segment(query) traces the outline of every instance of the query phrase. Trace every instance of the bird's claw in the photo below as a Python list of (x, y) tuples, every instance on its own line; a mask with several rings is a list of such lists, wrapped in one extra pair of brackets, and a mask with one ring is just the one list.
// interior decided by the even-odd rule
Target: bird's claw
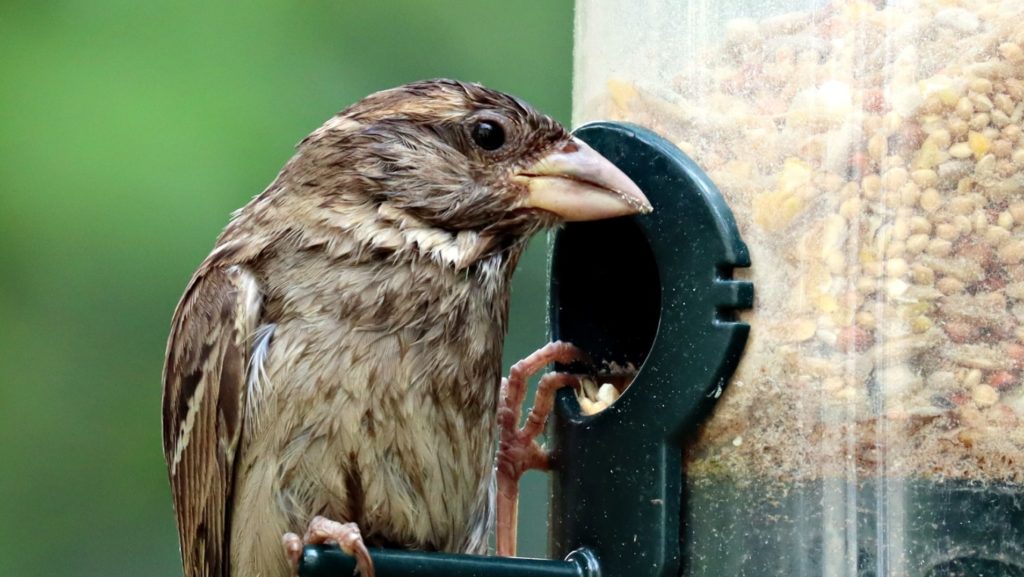
[(317, 545), (327, 543), (336, 543), (342, 551), (356, 558), (356, 568), (355, 573), (364, 577), (374, 577), (374, 569), (372, 560), (362, 538), (361, 533), (356, 523), (342, 523), (319, 516), (315, 516), (310, 522), (304, 537), (300, 539), (298, 535), (290, 532), (283, 535), (282, 542), (295, 574), (297, 575), (304, 545)]
[(536, 442), (536, 438), (542, 433), (553, 405), (556, 391), (565, 386), (579, 386), (576, 376), (563, 373), (547, 373), (539, 382), (533, 406), (528, 414), (525, 424), (520, 428), (521, 408), (526, 394), (528, 378), (548, 364), (557, 363), (564, 364), (584, 359), (584, 353), (570, 343), (555, 340), (512, 366), (508, 378), (502, 379), (500, 404), (498, 412), (499, 432), (499, 447), (497, 459), (497, 524), (496, 547), (498, 556), (514, 556), (516, 551), (516, 533), (518, 498), (518, 482), (523, 473), (529, 469), (549, 469), (549, 456), (547, 451)]

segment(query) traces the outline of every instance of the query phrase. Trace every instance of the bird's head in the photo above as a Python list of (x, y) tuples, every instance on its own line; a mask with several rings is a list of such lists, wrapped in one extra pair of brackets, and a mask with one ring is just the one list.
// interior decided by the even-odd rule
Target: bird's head
[(560, 124), (517, 98), (477, 85), (448, 80), (430, 80), (375, 93), (344, 110), (303, 141), (293, 162), (325, 199), (321, 208), (341, 209), (355, 216), (354, 204), (372, 212), (373, 218), (401, 231), (420, 250), (433, 251), (458, 267), (525, 241), (534, 231), (566, 221), (594, 220), (651, 211), (651, 206), (637, 186), (621, 171), (586, 144), (568, 133)]

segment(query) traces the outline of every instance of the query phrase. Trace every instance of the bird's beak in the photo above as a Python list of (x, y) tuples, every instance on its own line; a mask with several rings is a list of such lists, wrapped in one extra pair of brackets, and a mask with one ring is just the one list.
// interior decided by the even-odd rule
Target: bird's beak
[(645, 214), (652, 211), (652, 206), (636, 184), (613, 164), (581, 140), (574, 138), (532, 165), (517, 172), (513, 178), (525, 185), (528, 191), (524, 206), (531, 208), (541, 209), (556, 215), (566, 221), (588, 221), (634, 214)]

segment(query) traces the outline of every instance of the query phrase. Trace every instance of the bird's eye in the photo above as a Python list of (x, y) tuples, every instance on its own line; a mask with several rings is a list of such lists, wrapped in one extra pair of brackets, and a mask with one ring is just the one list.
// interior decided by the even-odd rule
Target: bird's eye
[(474, 142), (481, 148), (488, 151), (493, 151), (502, 147), (505, 142), (505, 135), (503, 127), (497, 122), (490, 120), (480, 120), (472, 127), (471, 136)]

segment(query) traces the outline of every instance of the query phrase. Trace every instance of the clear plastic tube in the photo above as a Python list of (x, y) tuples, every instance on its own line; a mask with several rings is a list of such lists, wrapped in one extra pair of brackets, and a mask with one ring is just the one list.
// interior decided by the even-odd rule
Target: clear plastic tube
[(751, 252), (757, 303), (746, 319), (753, 327), (743, 364), (688, 456), (688, 575), (1024, 575), (1024, 131), (1024, 0), (864, 2), (577, 0), (574, 121), (612, 119), (640, 123), (670, 139), (707, 171), (729, 201)]

